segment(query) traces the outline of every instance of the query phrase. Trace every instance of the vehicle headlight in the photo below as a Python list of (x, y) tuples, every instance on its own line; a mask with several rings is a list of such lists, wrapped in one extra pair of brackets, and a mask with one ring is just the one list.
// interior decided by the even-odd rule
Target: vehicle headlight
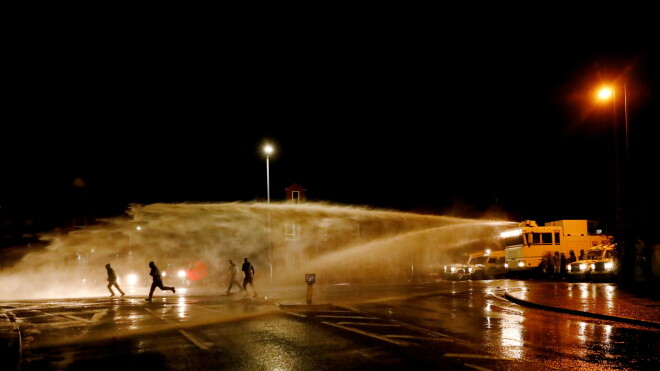
[(568, 265), (567, 266), (567, 271), (570, 272), (572, 271), (572, 265), (570, 264)]
[(508, 268), (509, 266), (508, 262), (506, 263), (504, 263), (504, 268)]
[(167, 272), (165, 271), (163, 271), (161, 275), (162, 277), (166, 277), (167, 276)]
[(524, 261), (520, 261), (519, 263), (518, 261), (518, 267), (522, 268), (523, 267), (525, 266), (525, 262)]
[(468, 270), (469, 274), (470, 273), (473, 271), (473, 267), (469, 267)]
[(447, 272), (447, 266), (444, 266), (444, 272)]
[(587, 264), (585, 263), (581, 263), (579, 266), (580, 271), (586, 271), (587, 268)]
[(614, 266), (614, 263), (612, 262), (607, 262), (604, 264), (604, 268), (607, 270), (613, 270)]
[(183, 278), (186, 277), (186, 271), (182, 269), (180, 270), (179, 270), (177, 274), (179, 278)]
[(593, 263), (591, 264), (590, 265), (590, 270), (595, 270), (595, 264)]

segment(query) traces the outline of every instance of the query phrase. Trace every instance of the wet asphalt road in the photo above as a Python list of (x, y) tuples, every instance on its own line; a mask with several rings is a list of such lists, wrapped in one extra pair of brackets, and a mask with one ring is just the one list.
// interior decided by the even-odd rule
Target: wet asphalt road
[(660, 359), (660, 330), (522, 307), (503, 298), (503, 292), (523, 287), (534, 290), (543, 283), (509, 280), (455, 282), (445, 281), (396, 285), (349, 285), (317, 286), (313, 306), (305, 306), (305, 289), (299, 287), (262, 290), (266, 298), (247, 298), (239, 294), (227, 296), (210, 293), (164, 295), (147, 304), (141, 297), (0, 302), (2, 312), (14, 319), (20, 330), (20, 346), (3, 352), (2, 369), (39, 370), (237, 370), (482, 369), (520, 370), (537, 369), (625, 369), (636, 370), (657, 369)]

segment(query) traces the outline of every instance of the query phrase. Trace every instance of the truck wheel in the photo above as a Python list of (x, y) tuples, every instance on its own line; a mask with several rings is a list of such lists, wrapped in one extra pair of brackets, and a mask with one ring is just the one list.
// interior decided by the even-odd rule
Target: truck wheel
[(463, 271), (460, 270), (456, 272), (456, 279), (458, 280), (462, 280), (464, 276), (464, 275)]

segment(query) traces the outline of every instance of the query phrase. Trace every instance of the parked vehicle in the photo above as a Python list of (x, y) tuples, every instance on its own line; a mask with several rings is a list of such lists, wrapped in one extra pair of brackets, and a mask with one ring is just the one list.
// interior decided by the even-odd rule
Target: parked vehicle
[(585, 258), (572, 263), (568, 265), (567, 270), (568, 279), (572, 281), (585, 280), (613, 280), (618, 274), (619, 267), (616, 257), (616, 244), (605, 244), (593, 247), (588, 250)]
[(468, 268), (472, 280), (476, 280), (500, 278), (506, 276), (508, 270), (505, 266), (505, 250), (493, 251), (487, 250), (487, 253), (483, 255), (485, 256), (474, 258), (474, 265)]
[(553, 272), (555, 264), (551, 257), (556, 251), (558, 256), (563, 253), (567, 258), (570, 251), (587, 250), (591, 247), (608, 243), (611, 237), (603, 234), (589, 234), (587, 226), (587, 220), (562, 220), (545, 223), (545, 226), (538, 226), (536, 222), (531, 220), (527, 220), (520, 223), (519, 227), (500, 233), (505, 245), (506, 267), (511, 275), (536, 272), (542, 275), (547, 275)]
[(448, 264), (444, 266), (443, 271), (443, 278), (451, 280), (461, 280), (469, 278), (468, 268), (472, 259), (482, 255), (482, 252), (475, 252), (468, 254), (466, 262)]
[(444, 278), (452, 280), (475, 279), (490, 279), (497, 277), (503, 276), (507, 273), (504, 267), (504, 251), (493, 251), (486, 249), (487, 250), (470, 253), (466, 262), (462, 263), (455, 263), (444, 266), (443, 274)]

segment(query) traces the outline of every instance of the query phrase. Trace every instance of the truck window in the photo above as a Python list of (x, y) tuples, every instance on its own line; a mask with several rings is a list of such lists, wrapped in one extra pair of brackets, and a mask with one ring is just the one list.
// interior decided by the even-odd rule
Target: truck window
[(555, 245), (560, 245), (560, 234), (559, 232), (555, 232), (554, 235), (555, 235), (554, 242)]
[(531, 233), (532, 240), (532, 244), (552, 244), (552, 233)]
[(508, 247), (512, 246), (521, 245), (523, 244), (523, 238), (522, 234), (519, 235), (510, 237), (506, 237), (504, 240), (505, 246)]

